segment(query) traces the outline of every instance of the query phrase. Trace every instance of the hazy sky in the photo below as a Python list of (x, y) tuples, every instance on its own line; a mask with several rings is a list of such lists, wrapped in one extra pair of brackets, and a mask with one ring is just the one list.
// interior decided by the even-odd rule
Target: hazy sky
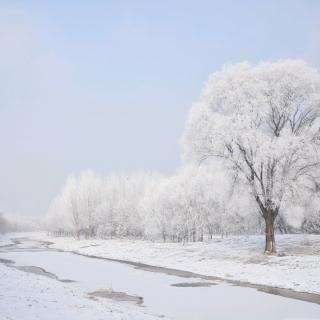
[(106, 1), (58, 1), (27, 1), (1, 0), (0, 8), (0, 211), (28, 214), (44, 214), (51, 199), (60, 189), (66, 177), (70, 173), (90, 168), (99, 172), (107, 172), (111, 170), (137, 170), (144, 169), (171, 172), (180, 164), (179, 143), (187, 113), (193, 101), (197, 100), (202, 86), (209, 73), (218, 70), (225, 63), (245, 61), (276, 60), (283, 58), (302, 58), (315, 67), (320, 68), (320, 1), (269, 0), (261, 1)]

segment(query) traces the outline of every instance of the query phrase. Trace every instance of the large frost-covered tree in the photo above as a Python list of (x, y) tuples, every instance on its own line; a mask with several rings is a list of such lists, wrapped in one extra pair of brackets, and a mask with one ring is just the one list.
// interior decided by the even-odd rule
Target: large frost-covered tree
[(274, 230), (274, 223), (282, 205), (294, 197), (295, 201), (303, 197), (311, 180), (317, 179), (316, 174), (319, 168), (319, 140), (320, 78), (319, 73), (301, 61), (288, 60), (275, 63), (263, 63), (253, 66), (246, 63), (227, 66), (220, 72), (214, 73), (209, 79), (202, 94), (200, 101), (193, 106), (188, 119), (184, 136), (185, 157), (199, 162), (208, 161), (212, 158), (221, 158), (230, 171), (235, 182), (243, 182), (247, 184), (250, 191), (265, 222), (266, 243), (265, 248), (266, 253), (276, 253)]

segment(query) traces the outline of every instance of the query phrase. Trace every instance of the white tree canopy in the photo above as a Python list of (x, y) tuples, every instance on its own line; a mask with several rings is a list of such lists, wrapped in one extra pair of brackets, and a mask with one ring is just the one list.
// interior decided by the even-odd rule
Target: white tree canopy
[(271, 206), (278, 206), (288, 192), (301, 181), (302, 177), (311, 172), (310, 168), (319, 166), (318, 148), (319, 144), (320, 79), (319, 73), (302, 62), (289, 60), (277, 63), (264, 63), (254, 66), (247, 64), (239, 64), (225, 67), (221, 72), (214, 73), (210, 78), (203, 91), (200, 101), (193, 106), (188, 119), (184, 139), (184, 158), (190, 160), (203, 161), (211, 157), (221, 157), (229, 160), (229, 167), (240, 171), (245, 179), (251, 184), (253, 194), (272, 201)]
[(276, 63), (262, 63), (255, 66), (246, 63), (227, 66), (222, 71), (212, 74), (203, 91), (200, 101), (193, 106), (187, 122), (184, 138), (184, 153), (185, 159), (201, 162), (213, 157), (219, 157), (225, 159), (225, 163), (237, 178), (242, 178), (250, 187), (250, 191), (257, 202), (264, 218), (269, 220), (272, 225), (282, 203), (292, 195), (304, 197), (303, 192), (308, 189), (310, 181), (318, 178), (316, 174), (319, 168), (319, 122), (320, 100), (320, 77), (317, 71), (309, 67), (302, 61), (289, 60)]
[[(264, 218), (269, 227), (265, 234), (272, 234), (275, 217), (280, 214), (276, 225), (281, 232), (287, 232), (288, 220), (297, 229), (315, 231), (320, 230), (319, 204), (320, 176), (318, 152), (319, 130), (320, 78), (318, 72), (299, 61), (285, 61), (277, 63), (265, 63), (254, 66), (243, 64), (225, 67), (222, 71), (212, 75), (206, 85), (199, 102), (194, 105), (187, 122), (184, 137), (184, 155), (187, 162), (172, 175), (164, 176), (154, 172), (97, 174), (91, 171), (82, 172), (79, 176), (70, 176), (61, 192), (52, 202), (46, 218), (47, 229), (59, 235), (71, 235), (79, 237), (138, 237), (168, 241), (196, 241), (211, 238), (216, 235), (262, 233)], [(260, 209), (262, 216), (255, 214)]]

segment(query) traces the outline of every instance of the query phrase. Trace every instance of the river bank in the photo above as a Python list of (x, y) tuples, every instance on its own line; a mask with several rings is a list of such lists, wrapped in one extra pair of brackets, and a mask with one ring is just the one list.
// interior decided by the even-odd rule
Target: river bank
[(320, 235), (278, 235), (277, 241), (279, 256), (268, 256), (263, 254), (264, 236), (247, 236), (222, 238), (218, 237), (210, 241), (184, 244), (178, 243), (166, 243), (136, 240), (121, 240), (117, 239), (105, 240), (77, 240), (72, 238), (58, 237), (50, 237), (43, 233), (33, 233), (29, 235), (34, 238), (52, 242), (51, 248), (88, 255), (151, 265), (187, 271), (204, 275), (235, 281), (245, 282), (253, 284), (294, 290), (294, 291), (320, 294)]
[(210, 319), (214, 316), (220, 319), (256, 319), (258, 314), (261, 319), (288, 319), (294, 317), (298, 319), (320, 317), (319, 295), (302, 293), (258, 285), (246, 284), (230, 280), (226, 282), (217, 277), (203, 275), (181, 270), (149, 265), (137, 262), (90, 256), (80, 253), (54, 248), (55, 244), (50, 239), (43, 240), (37, 239), (45, 236), (42, 234), (10, 235), (6, 241), (0, 241), (0, 305), (1, 315), (8, 319), (19, 320), (24, 313), (24, 319), (59, 319), (63, 318), (74, 319), (151, 319), (155, 317), (168, 317), (172, 319)]

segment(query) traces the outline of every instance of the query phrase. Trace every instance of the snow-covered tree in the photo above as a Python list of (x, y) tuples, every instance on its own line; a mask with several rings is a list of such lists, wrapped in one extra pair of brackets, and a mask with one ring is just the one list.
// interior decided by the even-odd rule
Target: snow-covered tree
[(178, 169), (175, 175), (165, 177), (155, 186), (146, 193), (141, 203), (141, 212), (145, 220), (145, 232), (147, 236), (153, 239), (161, 239), (164, 241), (201, 241), (205, 239), (211, 238), (215, 235), (242, 234), (253, 233), (259, 232), (259, 219), (252, 219), (251, 211), (254, 210), (251, 199), (241, 191), (239, 186), (235, 191), (232, 187), (229, 179), (222, 170), (214, 168), (187, 166)]
[(265, 248), (266, 253), (276, 253), (274, 230), (274, 223), (283, 203), (288, 202), (291, 197), (297, 199), (303, 198), (308, 189), (308, 180), (314, 175), (315, 169), (319, 168), (319, 122), (320, 100), (320, 80), (319, 73), (301, 61), (288, 60), (276, 63), (263, 63), (253, 66), (246, 63), (229, 66), (211, 76), (203, 91), (200, 101), (193, 106), (187, 122), (184, 138), (184, 150), (185, 158), (201, 163), (212, 158), (221, 158), (233, 177), (235, 182), (246, 183), (256, 203), (265, 222), (266, 243)]
[(43, 224), (40, 217), (29, 216), (17, 214), (9, 213), (1, 213), (0, 211), (0, 233), (13, 232), (32, 231), (36, 231), (41, 230), (42, 227), (43, 229)]
[(0, 233), (5, 233), (7, 230), (8, 229), (7, 222), (3, 214), (3, 213), (0, 212)]
[(310, 233), (320, 234), (320, 188), (319, 181), (320, 175), (316, 179), (312, 179), (310, 186), (311, 189), (309, 197), (305, 197), (303, 205), (304, 215), (300, 219), (299, 229), (303, 232)]
[(104, 238), (116, 236), (135, 237), (142, 237), (144, 234), (144, 219), (141, 215), (140, 207), (140, 203), (148, 189), (158, 178), (158, 174), (148, 173), (126, 174), (124, 173), (101, 176), (96, 174), (91, 171), (86, 171), (77, 176), (72, 175), (68, 178), (61, 192), (52, 202), (48, 211), (46, 221), (47, 229), (57, 234), (63, 235), (71, 233), (78, 238), (83, 236), (88, 237), (94, 237), (98, 236)]
[(83, 172), (78, 176), (70, 176), (61, 192), (52, 202), (47, 213), (46, 222), (47, 229), (54, 234), (63, 236), (111, 238), (116, 237), (134, 237), (156, 239), (161, 239), (165, 241), (201, 241), (214, 235), (243, 234), (259, 232), (259, 221), (251, 217), (252, 204), (239, 186), (233, 187), (229, 179), (221, 169), (202, 167), (187, 166), (180, 168), (173, 176), (162, 176), (156, 173), (115, 173), (104, 176), (97, 175), (90, 171)]

